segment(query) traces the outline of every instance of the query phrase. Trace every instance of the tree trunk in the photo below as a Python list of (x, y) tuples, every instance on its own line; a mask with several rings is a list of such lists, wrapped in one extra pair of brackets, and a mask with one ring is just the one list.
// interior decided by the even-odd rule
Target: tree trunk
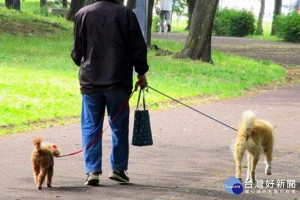
[(43, 7), (47, 5), (47, 0), (40, 0), (40, 7)]
[(148, 17), (147, 21), (148, 20), (147, 24), (148, 22), (147, 27), (147, 45), (149, 45), (150, 47), (151, 43), (151, 28), (152, 26), (153, 12), (152, 13), (154, 5), (154, 0), (149, 0), (148, 3), (148, 15), (147, 19)]
[(256, 31), (256, 35), (262, 35), (263, 33), (263, 21), (265, 6), (265, 0), (261, 0), (261, 6), (258, 18)]
[(13, 8), (13, 0), (5, 0), (5, 6), (10, 9)]
[(128, 0), (127, 3), (126, 7), (130, 9), (135, 9), (136, 7), (136, 0)]
[(191, 22), (192, 15), (195, 7), (196, 0), (187, 0), (188, 10), (188, 24), (186, 28), (185, 29), (185, 30), (189, 30)]
[(276, 33), (275, 27), (274, 25), (276, 24), (274, 24), (276, 16), (280, 15), (281, 13), (282, 0), (275, 0), (275, 5), (274, 9), (273, 16), (272, 26), (271, 35), (275, 35)]
[(66, 19), (70, 21), (74, 21), (75, 14), (84, 6), (85, 0), (72, 0), (70, 6), (70, 8), (67, 14), (66, 15)]
[(63, 8), (67, 8), (68, 4), (67, 0), (62, 0)]
[(197, 0), (195, 6), (191, 20), (191, 24), (189, 34), (184, 48), (180, 53), (175, 55), (175, 57), (180, 58), (190, 58), (196, 60), (200, 60), (206, 62), (212, 63), (211, 52), (211, 41), (213, 25), (217, 6), (218, 4), (218, 0)]

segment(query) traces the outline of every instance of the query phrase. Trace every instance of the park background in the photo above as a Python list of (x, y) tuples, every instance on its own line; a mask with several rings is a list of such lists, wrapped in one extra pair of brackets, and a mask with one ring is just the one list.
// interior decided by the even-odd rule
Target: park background
[[(61, 7), (60, 1), (48, 1), (46, 9), (40, 7), (40, 0), (21, 1), (21, 12), (5, 9), (4, 0), (1, 0), (0, 13), (0, 65), (2, 72), (0, 76), (0, 128), (0, 134), (14, 133), (74, 122), (78, 122), (79, 118), (81, 100), (77, 76), (78, 69), (72, 62), (70, 58), (73, 37), (72, 33), (73, 23), (58, 15), (48, 14), (48, 8)], [(256, 91), (257, 86), (272, 85), (272, 87), (281, 87), (286, 84), (285, 79), (287, 74), (285, 66), (280, 66), (268, 60), (256, 60), (234, 55), (227, 54), (216, 50), (212, 51), (213, 65), (195, 60), (185, 59), (174, 59), (168, 52), (172, 54), (181, 50), (185, 41), (157, 39), (153, 36), (152, 43), (163, 49), (162, 54), (150, 47), (148, 57), (150, 70), (147, 75), (151, 86), (167, 92), (172, 96), (192, 104), (197, 102), (218, 100), (232, 98), (244, 95), (250, 91)], [(257, 16), (260, 1), (241, 1), (237, 4), (229, 0), (221, 0), (219, 5), (221, 9), (227, 7), (239, 10), (247, 8)], [(152, 110), (172, 107), (174, 104), (164, 97), (149, 92), (147, 99), (149, 106)], [(277, 41), (284, 40), (277, 36), (269, 36), (271, 27), (268, 19), (264, 23), (264, 35), (251, 34), (244, 37), (270, 39)], [(185, 29), (187, 17), (182, 17), (179, 22), (173, 19), (173, 32), (188, 33)], [(288, 14), (287, 9), (290, 13), (297, 2), (284, 0), (283, 5), (284, 15)], [(273, 18), (269, 14), (274, 6), (271, 1), (267, 0), (265, 6), (267, 19)], [(131, 102), (136, 102), (136, 95)], [(185, 12), (186, 7), (182, 7)]]

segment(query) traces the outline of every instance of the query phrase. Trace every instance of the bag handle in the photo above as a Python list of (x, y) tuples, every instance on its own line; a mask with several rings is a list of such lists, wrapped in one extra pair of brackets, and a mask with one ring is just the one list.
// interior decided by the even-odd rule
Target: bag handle
[(141, 93), (143, 93), (143, 109), (146, 110), (146, 108), (145, 104), (146, 106), (145, 102), (145, 98), (144, 89), (141, 88), (139, 92), (138, 99), (137, 103), (136, 110), (139, 110), (139, 105)]

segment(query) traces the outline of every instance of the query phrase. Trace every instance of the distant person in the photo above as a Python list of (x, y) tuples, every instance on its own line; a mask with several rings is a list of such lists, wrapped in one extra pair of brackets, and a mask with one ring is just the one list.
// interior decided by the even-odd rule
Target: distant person
[[(171, 15), (173, 3), (173, 0), (157, 0), (156, 3), (156, 5), (158, 1), (160, 2), (159, 6), (160, 10), (159, 18), (160, 32), (163, 33), (166, 31), (165, 29), (167, 28), (167, 32), (170, 32), (171, 30)], [(166, 23), (167, 27), (166, 28), (164, 22), (166, 19)]]
[[(147, 83), (145, 74), (148, 70), (147, 57), (147, 47), (135, 14), (130, 10), (113, 0), (97, 0), (94, 4), (84, 7), (75, 15), (74, 32), (74, 43), (71, 56), (76, 65), (80, 66), (79, 75), (80, 88), (82, 95), (81, 128), (83, 148), (86, 148), (84, 152), (85, 170), (87, 177), (85, 185), (99, 185), (99, 177), (102, 173), (102, 134), (105, 109), (107, 109), (108, 119), (111, 129), (111, 148), (110, 163), (111, 171), (108, 178), (121, 182), (128, 182), (129, 178), (125, 173), (128, 167), (129, 149), (129, 140), (128, 136), (129, 124), (129, 105), (124, 105), (131, 93), (133, 86), (133, 68), (137, 73), (140, 87), (145, 87)], [(120, 108), (124, 108), (121, 112)]]

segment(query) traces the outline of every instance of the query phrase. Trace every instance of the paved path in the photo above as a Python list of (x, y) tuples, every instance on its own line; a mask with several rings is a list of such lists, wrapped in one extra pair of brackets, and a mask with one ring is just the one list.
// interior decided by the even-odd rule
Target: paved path
[[(235, 127), (240, 120), (242, 111), (251, 109), (257, 112), (257, 116), (271, 121), (277, 126), (275, 137), (276, 141), (273, 166), (273, 176), (267, 177), (264, 173), (264, 163), (261, 159), (258, 165), (257, 174), (258, 179), (291, 179), (297, 181), (297, 187), (294, 194), (245, 194), (234, 196), (226, 193), (223, 188), (225, 180), (234, 175), (234, 161), (230, 148), (235, 136), (235, 132), (212, 121), (184, 107), (155, 112), (151, 111), (151, 117), (153, 132), (154, 146), (148, 147), (130, 147), (130, 157), (129, 174), (132, 184), (121, 185), (109, 180), (107, 176), (109, 172), (108, 157), (110, 150), (110, 136), (107, 131), (104, 135), (104, 154), (103, 175), (101, 179), (101, 186), (97, 187), (84, 186), (85, 175), (83, 167), (82, 154), (63, 158), (56, 159), (53, 185), (52, 189), (44, 188), (41, 192), (36, 189), (33, 182), (30, 159), (30, 155), (32, 148), (32, 139), (36, 136), (42, 136), (45, 140), (57, 143), (64, 153), (72, 152), (80, 147), (80, 133), (78, 124), (62, 126), (29, 133), (4, 136), (0, 138), (0, 158), (1, 162), (0, 175), (1, 199), (86, 199), (196, 199), (287, 199), (300, 198), (300, 142), (299, 138), (300, 130), (299, 126), (300, 118), (300, 85), (273, 91), (267, 91), (254, 96), (196, 106), (196, 108), (221, 120)], [(246, 169), (243, 169), (243, 178), (246, 174)]]
[[(283, 42), (276, 42), (267, 40), (255, 39), (236, 37), (226, 37), (212, 36), (212, 49), (215, 50), (252, 58), (262, 60), (268, 60), (273, 61), (284, 66), (293, 66), (297, 65), (300, 66), (300, 44), (295, 43)], [(181, 41), (185, 41), (187, 36), (186, 34), (177, 33), (165, 34), (160, 34), (154, 33), (152, 37), (155, 38), (169, 39), (173, 39)]]

